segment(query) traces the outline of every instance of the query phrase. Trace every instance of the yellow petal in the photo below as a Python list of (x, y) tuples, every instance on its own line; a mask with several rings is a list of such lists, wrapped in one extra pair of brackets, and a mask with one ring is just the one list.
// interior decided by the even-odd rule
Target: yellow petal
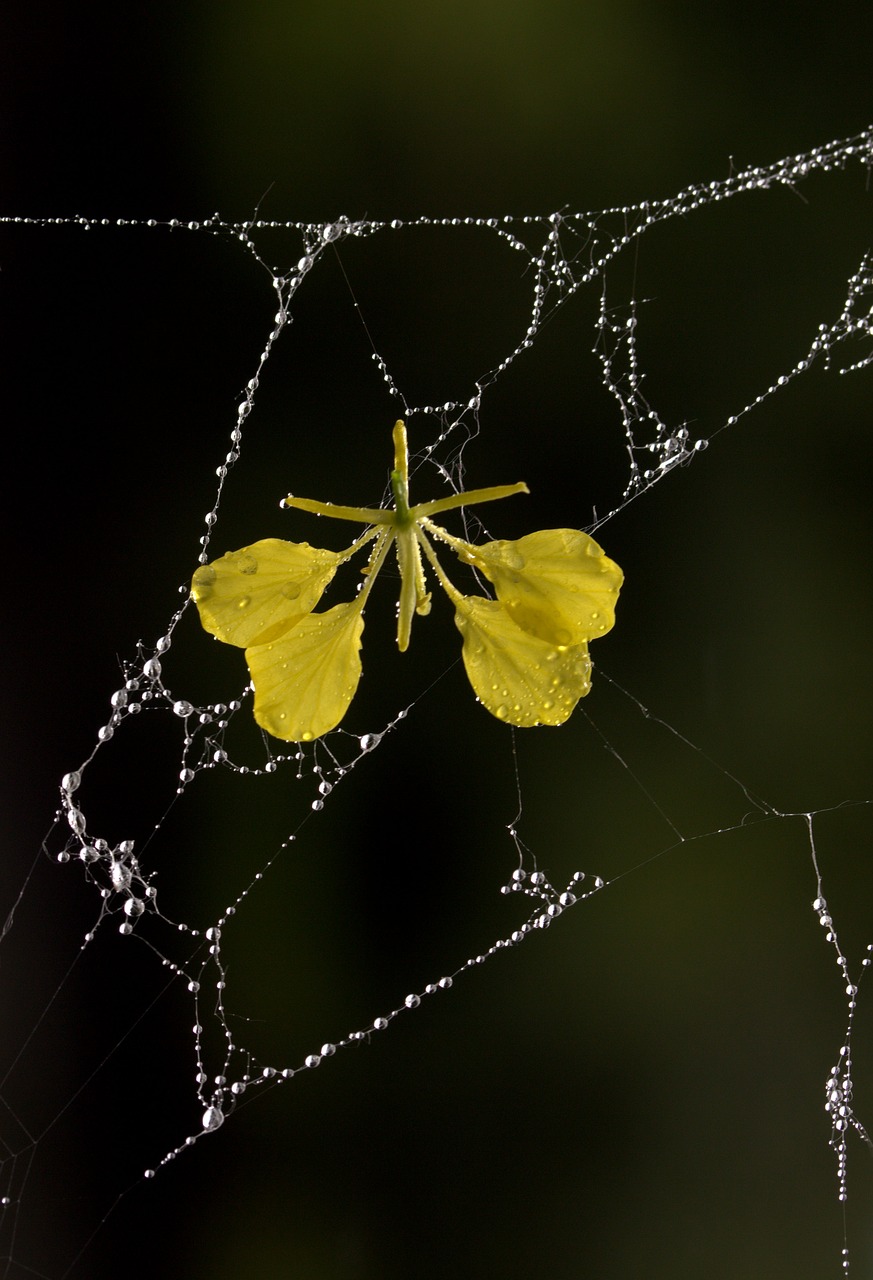
[(308, 741), (319, 737), (335, 727), (344, 716), (355, 693), (361, 676), (360, 646), (364, 624), (360, 600), (338, 605), (325, 612), (306, 616), (278, 639), (246, 649), (245, 655), (255, 692), (254, 715), (257, 722), (274, 737), (288, 741)]
[(476, 567), (493, 583), (498, 597), (515, 623), (533, 635), (557, 645), (573, 645), (596, 638), (613, 628), (615, 605), (623, 579), (622, 572), (593, 539), (577, 529), (552, 529), (535, 532), (516, 541), (495, 541), (461, 550), (462, 558)]
[(518, 627), (501, 603), (480, 598), (459, 596), (456, 600), (456, 624), (464, 639), (463, 658), (468, 677), (479, 699), (495, 717), (517, 726), (528, 727), (540, 724), (559, 725), (569, 717), (579, 700), (589, 692), (591, 666), (585, 641), (563, 649)]
[(269, 538), (223, 556), (210, 564), (197, 569), (192, 578), (192, 596), (198, 608), (203, 627), (222, 641), (241, 647), (264, 643), (281, 635), (315, 607), (344, 555), (304, 544)]

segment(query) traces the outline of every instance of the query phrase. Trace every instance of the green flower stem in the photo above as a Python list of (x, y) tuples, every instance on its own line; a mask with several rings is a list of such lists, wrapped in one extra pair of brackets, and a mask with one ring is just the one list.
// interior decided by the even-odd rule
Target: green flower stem
[[(416, 526), (416, 534), (418, 541), (422, 548), (442, 587), (452, 602), (456, 607), (463, 598), (462, 594), (453, 585), (445, 573), (427, 536), (421, 526)], [(430, 525), (431, 532), (443, 531), (437, 526)]]
[(394, 523), (395, 512), (389, 508), (370, 509), (344, 506), (288, 495), (280, 505), (299, 509), (319, 515), (366, 524), (379, 525)]
[(411, 520), (416, 521), (452, 509), (500, 499), (520, 493), (530, 493), (527, 486), (523, 481), (512, 485), (503, 485), (456, 493), (443, 498), (423, 503), (412, 508), (409, 513)]

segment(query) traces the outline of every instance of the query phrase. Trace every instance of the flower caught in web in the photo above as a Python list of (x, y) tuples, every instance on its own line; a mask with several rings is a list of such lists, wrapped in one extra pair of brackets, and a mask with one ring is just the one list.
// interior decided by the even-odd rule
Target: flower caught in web
[[(395, 506), (377, 509), (346, 507), (289, 495), (282, 505), (369, 526), (364, 534), (341, 553), (270, 537), (197, 568), (191, 588), (203, 627), (221, 641), (243, 648), (254, 688), (254, 718), (271, 736), (288, 741), (310, 741), (336, 727), (346, 714), (362, 674), (360, 651), (366, 601), (391, 548), (395, 546), (401, 581), (396, 642), (402, 652), (408, 648), (413, 614), (428, 615), (432, 599), (425, 580), (425, 559), (455, 608), (455, 622), (463, 638), (463, 661), (472, 687), (485, 708), (499, 719), (520, 727), (562, 724), (591, 687), (588, 642), (606, 633), (614, 624), (614, 608), (624, 575), (591, 537), (575, 529), (542, 530), (513, 541), (491, 541), (477, 546), (452, 535), (430, 518), (445, 511), (529, 491), (523, 482), (474, 490), (409, 507), (407, 432), (401, 420), (394, 426), (395, 469), (390, 473)], [(373, 544), (363, 573), (365, 580), (355, 599), (318, 613), (314, 610), (338, 568), (369, 543)], [(497, 600), (463, 594), (449, 581), (437, 557), (433, 541), (444, 543), (492, 584)]]

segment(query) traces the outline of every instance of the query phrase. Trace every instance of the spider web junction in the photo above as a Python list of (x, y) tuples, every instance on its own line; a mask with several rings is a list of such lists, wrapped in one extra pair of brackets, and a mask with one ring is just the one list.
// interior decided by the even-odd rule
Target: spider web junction
[[(240, 958), (233, 939), (255, 900), (306, 860), (314, 829), (344, 793), (393, 750), (413, 751), (420, 705), (433, 690), (427, 683), (359, 732), (341, 726), (313, 744), (283, 744), (255, 730), (251, 720), (252, 694), (239, 653), (202, 675), (199, 653), (212, 643), (198, 628), (185, 581), (169, 623), (125, 658), (92, 747), (61, 778), (56, 815), (35, 864), (5, 906), (1, 942), (8, 947), (45, 864), (87, 896), (90, 924), (69, 946), (69, 971), (33, 1016), (31, 1034), (4, 1047), (0, 1089), (0, 1274), (10, 1277), (87, 1275), (90, 1251), (121, 1200), (150, 1191), (193, 1146), (223, 1141), (215, 1135), (242, 1106), (306, 1073), (327, 1071), (350, 1047), (365, 1045), (474, 978), (473, 972), (564, 924), (645, 869), (680, 856), (710, 837), (789, 828), (806, 851), (807, 912), (820, 925), (822, 962), (830, 963), (843, 1017), (821, 1093), (835, 1168), (834, 1198), (848, 1204), (851, 1147), (873, 1147), (855, 1103), (855, 1020), (863, 1006), (873, 940), (843, 941), (838, 909), (829, 907), (828, 859), (820, 852), (819, 830), (845, 804), (862, 811), (869, 803), (842, 796), (809, 811), (780, 809), (647, 706), (609, 672), (608, 642), (594, 649), (595, 693), (574, 715), (658, 824), (644, 856), (553, 872), (563, 862), (528, 834), (526, 765), (545, 731), (512, 731), (501, 725), (512, 802), (506, 814), (503, 920), (496, 933), (408, 986), (396, 975), (396, 995), (349, 1024), (290, 1052), (262, 1035), (235, 992)], [(649, 303), (633, 286), (633, 266), (649, 238), (716, 207), (848, 171), (869, 175), (873, 154), (873, 131), (684, 190), (671, 198), (587, 214), (358, 220), (342, 217), (321, 225), (254, 218), (241, 223), (222, 220), (3, 217), (48, 240), (56, 228), (216, 238), (241, 256), (273, 291), (264, 337), (215, 466), (214, 492), (191, 569), (245, 542), (224, 540), (223, 520), (283, 344), (294, 343), (310, 286), (338, 262), (359, 335), (367, 337), (372, 381), (383, 407), (385, 456), (392, 419), (402, 416), (410, 428), (412, 485), (419, 501), (476, 485), (517, 481), (477, 446), (488, 442), (496, 393), (581, 295), (599, 298), (591, 354), (621, 433), (624, 480), (586, 522), (611, 556), (615, 517), (650, 500), (722, 436), (813, 372), (863, 377), (873, 357), (873, 254), (865, 251), (841, 285), (841, 304), (810, 331), (807, 343), (719, 420), (690, 426), (648, 398), (650, 361), (642, 354)], [(139, 1139), (119, 1178), (118, 1194), (81, 1225), (62, 1262), (41, 1263), (33, 1232), (40, 1210), (30, 1192), (46, 1138), (78, 1098), (57, 1098), (47, 1121), (31, 1119), (15, 1090), (30, 1068), (30, 1043), (61, 1006), (69, 975), (100, 945), (110, 966), (118, 948), (138, 948), (142, 971), (162, 976), (153, 1001), (170, 998), (182, 1035), (174, 1086), (189, 1116), (168, 1146)], [(527, 294), (527, 324), (498, 360), (457, 398), (422, 404), (409, 399), (406, 379), (367, 328), (368, 308), (356, 296), (356, 254), (373, 241), (425, 244), (436, 233), (474, 234), (496, 243)], [(297, 806), (274, 841), (256, 834), (226, 896), (185, 903), (163, 888), (172, 873), (159, 842), (168, 834), (184, 849), (175, 824), (189, 803), (220, 788), (280, 788)], [(711, 823), (696, 826), (680, 814), (661, 776), (651, 781), (626, 749), (617, 725), (624, 721), (658, 740), (677, 768), (709, 771), (719, 788)], [(160, 792), (127, 831), (105, 794), (117, 784), (112, 755), (142, 735), (162, 753)], [(465, 537), (503, 536), (500, 515), (462, 514)], [(79, 1088), (91, 1087), (106, 1060), (122, 1052), (126, 1030), (97, 1053)], [(297, 515), (286, 537), (339, 547)], [(363, 653), (365, 671), (377, 672), (379, 640), (369, 618)], [(317, 497), (344, 502), (322, 457)], [(835, 1226), (840, 1271), (850, 1272), (850, 1230)], [(384, 473), (373, 475), (371, 505), (390, 500)], [(597, 696), (619, 709), (603, 729)], [(132, 1029), (149, 1012), (145, 996), (127, 1018)], [(284, 475), (267, 497), (275, 505), (282, 494)]]

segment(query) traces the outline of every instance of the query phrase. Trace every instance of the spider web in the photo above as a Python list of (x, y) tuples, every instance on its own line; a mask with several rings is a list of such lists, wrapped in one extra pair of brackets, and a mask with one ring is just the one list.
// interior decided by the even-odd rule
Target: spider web
[[(780, 414), (818, 414), (809, 384), (835, 412), (851, 413), (834, 382), (868, 386), (873, 288), (866, 193), (873, 142), (873, 131), (631, 207), (553, 215), (324, 222), (4, 217), (12, 255), (62, 242), (65, 306), (94, 273), (143, 252), (141, 277), (120, 284), (126, 309), (101, 315), (106, 331), (142, 307), (166, 277), (191, 270), (184, 341), (173, 317), (138, 339), (203, 375), (184, 404), (204, 425), (186, 436), (172, 408), (144, 430), (120, 469), (143, 465), (161, 505), (134, 511), (138, 542), (120, 548), (111, 527), (128, 493), (120, 480), (85, 568), (98, 594), (121, 572), (150, 620), (179, 586), (165, 625), (136, 644), (115, 618), (118, 676), (85, 704), (106, 707), (100, 727), (64, 770), (56, 813), (34, 861), (9, 888), (0, 956), (16, 997), (2, 1068), (2, 1274), (12, 1277), (117, 1274), (119, 1247), (134, 1246), (136, 1216), (167, 1214), (186, 1160), (196, 1188), (236, 1131), (259, 1141), (237, 1112), (316, 1072), (325, 1094), (388, 1106), (384, 1086), (349, 1081), (349, 1049), (370, 1044), (383, 1072), (411, 1059), (410, 1027), (430, 1018), (429, 1063), (455, 1069), (474, 1096), (478, 1060), (523, 1014), (534, 1019), (557, 966), (572, 965), (573, 1002), (558, 1023), (570, 1040), (599, 1025), (614, 1043), (563, 1096), (592, 1150), (561, 1183), (556, 1218), (596, 1225), (606, 1196), (620, 1195), (622, 1144), (602, 1112), (650, 1140), (652, 1111), (685, 1129), (683, 1152), (697, 1175), (706, 1168), (703, 1126), (728, 1143), (734, 1103), (718, 1116), (717, 1056), (700, 1051), (702, 1025), (663, 1004), (665, 1032), (688, 1076), (716, 1072), (701, 1092), (678, 1083), (647, 1114), (620, 1106), (634, 1052), (627, 1028), (656, 1017), (666, 986), (694, 993), (723, 966), (723, 988), (699, 1007), (752, 1044), (735, 1094), (770, 1108), (773, 1130), (760, 1147), (772, 1165), (749, 1180), (749, 1198), (798, 1159), (811, 1160), (810, 1199), (831, 1233), (813, 1249), (849, 1274), (850, 1246), (869, 1252), (869, 1181), (849, 1199), (851, 1154), (872, 1146), (854, 1099), (859, 1076), (869, 1079), (870, 1049), (859, 1051), (869, 953), (869, 804), (862, 787), (869, 746), (862, 658), (833, 659), (831, 630), (848, 626), (838, 600), (865, 614), (859, 577), (832, 543), (820, 497), (800, 484), (802, 470), (868, 456), (865, 437), (821, 421), (810, 447)], [(391, 582), (368, 604), (363, 686), (342, 726), (312, 744), (281, 744), (256, 730), (242, 657), (207, 641), (186, 594), (193, 566), (269, 535), (340, 547), (314, 518), (277, 509), (286, 491), (366, 506), (386, 501), (389, 428), (396, 416), (408, 421), (414, 496), (527, 479), (530, 504), (458, 517), (471, 539), (574, 524), (593, 532), (628, 575), (614, 635), (594, 647), (595, 689), (562, 730), (510, 731), (477, 708), (459, 667), (457, 638), (446, 618), (416, 622), (410, 656), (393, 653)], [(751, 697), (731, 721), (729, 656), (806, 706), (820, 699), (835, 736), (811, 759), (803, 716), (771, 736)], [(785, 1246), (793, 1224), (782, 1202), (768, 1207), (772, 1257), (685, 1235), (688, 1257), (670, 1256), (665, 1275), (724, 1265), (793, 1276), (813, 1245)], [(743, 286), (742, 269), (766, 276), (780, 302), (727, 333), (719, 298)], [(635, 1274), (630, 1247), (591, 1243), (586, 1266), (602, 1277)], [(455, 1046), (479, 1015), (470, 1001), (481, 983), (488, 1009), (505, 1013), (468, 1054)], [(801, 1135), (779, 1165), (773, 1097), (786, 1095)], [(656, 1179), (638, 1175), (640, 1234), (666, 1209)], [(446, 1258), (408, 1234), (405, 1269), (445, 1274)], [(772, 616), (805, 633), (806, 667), (796, 675)], [(235, 365), (222, 376), (206, 358), (219, 312)], [(495, 1268), (529, 1275), (542, 1245), (524, 1240)], [(724, 525), (723, 585), (710, 597), (706, 555)], [(798, 547), (793, 507), (823, 521), (819, 536)], [(603, 965), (626, 1003), (617, 1023), (606, 1020)], [(793, 731), (811, 769), (773, 766)], [(96, 1140), (99, 1177), (76, 1191), (75, 1170)], [(138, 393), (120, 370), (113, 394), (136, 422)], [(786, 226), (793, 218), (823, 251), (800, 258)], [(310, 1274), (370, 1274), (363, 1268), (320, 1260)], [(743, 468), (749, 457), (767, 482), (764, 507)], [(433, 321), (409, 318), (409, 298), (431, 298)], [(102, 387), (114, 371), (98, 352), (89, 385)], [(768, 1005), (759, 993), (791, 982), (792, 1000)], [(370, 967), (354, 971), (369, 928), (376, 934)], [(572, 1250), (552, 1274), (578, 1273), (577, 1225)], [(34, 959), (44, 920), (52, 921), (47, 959)], [(861, 229), (838, 243), (834, 227), (857, 216)], [(731, 371), (732, 342), (745, 348), (741, 374)], [(191, 535), (189, 513), (200, 501), (202, 532)], [(550, 1215), (541, 1209), (530, 1234), (541, 1239)], [(549, 1138), (512, 1120), (530, 1144)], [(226, 404), (237, 375), (242, 389), (232, 414)], [(767, 1040), (749, 1011), (760, 999)]]

